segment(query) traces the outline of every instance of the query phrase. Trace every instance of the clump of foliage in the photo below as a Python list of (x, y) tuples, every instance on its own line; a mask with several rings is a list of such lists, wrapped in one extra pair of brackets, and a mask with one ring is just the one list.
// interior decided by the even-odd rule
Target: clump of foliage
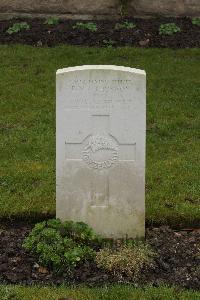
[(124, 29), (132, 29), (136, 27), (136, 25), (134, 23), (126, 21), (125, 21), (121, 23), (117, 23), (115, 26), (115, 30)]
[(181, 32), (180, 26), (179, 28), (175, 23), (167, 23), (165, 24), (160, 25), (159, 30), (159, 34), (162, 35), (172, 35), (178, 32)]
[(26, 30), (30, 29), (30, 25), (26, 22), (22, 22), (20, 23), (14, 23), (12, 26), (8, 28), (6, 32), (9, 34), (11, 34), (19, 32), (24, 29)]
[(127, 15), (128, 11), (128, 5), (130, 1), (131, 0), (120, 0), (119, 3), (120, 1), (120, 6), (119, 10), (121, 17), (123, 17)]
[(200, 18), (193, 18), (192, 20), (192, 24), (195, 25), (200, 26)]
[(49, 17), (44, 23), (44, 24), (51, 25), (55, 25), (59, 24), (60, 20), (59, 18), (54, 16), (55, 17)]
[(41, 265), (52, 269), (57, 272), (63, 272), (72, 270), (78, 264), (83, 262), (87, 260), (93, 259), (95, 255), (94, 246), (98, 244), (101, 240), (87, 224), (80, 222), (66, 221), (62, 223), (59, 219), (51, 219), (51, 220), (42, 222), (35, 225), (35, 226), (29, 235), (25, 240), (23, 244), (23, 247), (37, 257), (38, 261)]
[(113, 275), (119, 278), (124, 278), (122, 277), (127, 276), (132, 279), (136, 279), (143, 268), (150, 266), (152, 264), (155, 254), (151, 248), (147, 245), (141, 242), (132, 242), (130, 243), (122, 244), (115, 248), (108, 247), (108, 246), (100, 250), (96, 255), (96, 262), (99, 267), (104, 269), (109, 272)]
[(104, 38), (103, 42), (104, 46), (108, 48), (112, 48), (114, 46), (116, 42), (110, 39), (109, 40), (105, 40)]
[(73, 26), (73, 29), (86, 29), (90, 31), (95, 32), (97, 31), (97, 25), (95, 23), (91, 22), (86, 23), (78, 22)]

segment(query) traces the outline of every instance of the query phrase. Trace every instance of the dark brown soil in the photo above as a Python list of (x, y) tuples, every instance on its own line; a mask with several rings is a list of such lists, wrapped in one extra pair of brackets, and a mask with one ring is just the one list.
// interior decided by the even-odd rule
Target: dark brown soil
[[(164, 226), (159, 228), (147, 229), (146, 234), (146, 240), (153, 248), (158, 255), (155, 259), (155, 263), (148, 269), (144, 270), (138, 279), (137, 284), (141, 286), (145, 284), (150, 283), (156, 286), (163, 284), (175, 285), (180, 287), (196, 289), (197, 290), (200, 286), (200, 231), (196, 229), (192, 231), (174, 231), (168, 227)], [(0, 246), (0, 283), (26, 284), (30, 285), (38, 283), (43, 284), (52, 284), (71, 283), (75, 284), (84, 283), (90, 285), (100, 285), (119, 281), (118, 279), (97, 268), (96, 263), (86, 263), (77, 269), (70, 275), (66, 274), (62, 276), (55, 275), (50, 271), (38, 265), (37, 260), (22, 249), (22, 242), (31, 230), (32, 225), (22, 224), (14, 224), (0, 225), (0, 237), (1, 241)], [(122, 278), (120, 282), (127, 282), (129, 278)]]
[[(136, 28), (115, 30), (116, 21), (97, 21), (95, 22), (98, 28), (97, 32), (92, 32), (86, 29), (73, 29), (73, 27), (77, 21), (63, 21), (55, 26), (44, 25), (44, 20), (38, 19), (20, 19), (0, 21), (0, 44), (18, 43), (36, 46), (47, 46), (51, 47), (59, 44), (82, 45), (102, 47), (103, 46), (123, 46), (146, 47), (154, 47), (189, 48), (200, 47), (200, 26), (193, 25), (190, 18), (159, 18), (155, 19), (129, 19), (129, 22), (136, 24)], [(181, 32), (170, 36), (164, 35), (159, 35), (159, 28), (161, 24), (169, 23), (174, 22), (181, 28)], [(9, 35), (6, 30), (16, 22), (21, 22), (24, 21), (29, 22), (30, 30), (23, 30), (20, 32)]]

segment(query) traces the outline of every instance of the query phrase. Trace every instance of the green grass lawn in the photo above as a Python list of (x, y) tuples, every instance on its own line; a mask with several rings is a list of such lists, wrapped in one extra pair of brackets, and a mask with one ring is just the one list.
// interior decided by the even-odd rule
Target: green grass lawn
[(164, 287), (156, 288), (152, 287), (140, 288), (135, 288), (130, 286), (122, 285), (117, 285), (112, 287), (96, 288), (88, 288), (84, 287), (72, 288), (66, 288), (62, 287), (58, 288), (52, 287), (36, 287), (8, 286), (0, 286), (0, 300), (45, 300), (100, 300), (160, 300), (164, 299), (167, 300), (196, 300), (200, 298), (200, 293), (192, 291), (177, 290), (173, 288)]
[(198, 139), (200, 124), (199, 110), (200, 106), (199, 96), (200, 68), (200, 49), (175, 50), (163, 49), (137, 49), (131, 48), (103, 49), (61, 46), (54, 48), (38, 48), (14, 45), (16, 46), (0, 46), (0, 138), (1, 150), (0, 217), (37, 218), (48, 213), (55, 214), (55, 73), (58, 68), (87, 64), (113, 64), (145, 69), (147, 73), (147, 153), (146, 176), (146, 217), (148, 224), (168, 224), (176, 226), (195, 226), (200, 219), (199, 200), (200, 193), (198, 156), (200, 149)]

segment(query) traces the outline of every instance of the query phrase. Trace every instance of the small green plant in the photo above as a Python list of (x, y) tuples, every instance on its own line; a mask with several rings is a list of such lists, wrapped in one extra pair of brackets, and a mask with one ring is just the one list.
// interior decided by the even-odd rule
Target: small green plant
[(42, 222), (35, 225), (35, 226), (29, 235), (25, 240), (22, 246), (28, 251), (35, 255), (41, 265), (52, 269), (57, 272), (69, 271), (75, 267), (80, 263), (92, 259), (95, 255), (95, 251), (93, 250), (93, 246), (98, 244), (101, 240), (94, 232), (89, 226), (82, 222), (67, 221), (63, 223), (58, 219), (54, 219)]
[(141, 242), (127, 242), (116, 248), (106, 247), (97, 252), (96, 257), (96, 262), (99, 267), (104, 269), (119, 278), (126, 276), (133, 279), (136, 279), (143, 268), (150, 266), (152, 264), (155, 254), (148, 245), (146, 245)]
[(59, 24), (60, 20), (58, 17), (49, 17), (44, 23), (44, 24), (51, 25), (55, 25)]
[(172, 35), (178, 32), (181, 32), (180, 26), (179, 28), (175, 23), (168, 23), (160, 25), (159, 32), (160, 35)]
[(192, 24), (195, 25), (200, 26), (200, 18), (193, 18), (192, 20)]
[(30, 29), (30, 27), (28, 23), (26, 22), (22, 22), (20, 23), (16, 23), (12, 25), (14, 26), (9, 27), (7, 31), (5, 31), (9, 34), (11, 34), (19, 32), (24, 29), (26, 30)]
[(73, 29), (86, 29), (90, 31), (95, 32), (97, 31), (97, 25), (95, 23), (91, 22), (86, 23), (78, 22), (73, 26)]
[(115, 26), (115, 30), (124, 29), (132, 29), (136, 27), (136, 25), (134, 23), (126, 21), (122, 22), (124, 23), (117, 23)]
[(130, 1), (131, 0), (120, 0), (119, 3), (120, 1), (120, 6), (119, 10), (121, 17), (123, 17), (127, 15), (128, 13), (128, 5)]
[(112, 48), (116, 42), (112, 40), (111, 39), (107, 40), (104, 39), (103, 42), (104, 46), (108, 48)]

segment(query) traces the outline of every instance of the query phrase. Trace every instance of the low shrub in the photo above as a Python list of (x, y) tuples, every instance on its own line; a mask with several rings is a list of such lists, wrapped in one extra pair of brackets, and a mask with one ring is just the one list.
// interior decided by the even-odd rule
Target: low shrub
[(192, 24), (195, 25), (200, 26), (200, 18), (193, 18), (192, 20)]
[(104, 39), (102, 42), (104, 46), (108, 48), (112, 48), (116, 43), (115, 41), (111, 40), (112, 39), (106, 40)]
[(59, 24), (60, 20), (58, 17), (49, 17), (44, 23), (44, 24), (51, 25), (55, 25)]
[(159, 32), (160, 35), (172, 35), (178, 32), (181, 32), (180, 26), (179, 28), (175, 23), (168, 23), (160, 25)]
[(124, 29), (132, 29), (136, 27), (136, 25), (134, 23), (126, 21), (122, 22), (124, 23), (117, 23), (115, 26), (115, 30)]
[(124, 276), (128, 276), (129, 278), (136, 279), (143, 268), (150, 266), (152, 264), (155, 254), (149, 246), (141, 242), (136, 243), (131, 243), (122, 245), (114, 249), (109, 247), (106, 247), (97, 252), (96, 257), (96, 262), (98, 267), (102, 268), (107, 271), (119, 278), (123, 278)]
[(6, 32), (9, 34), (11, 34), (19, 32), (24, 29), (26, 30), (30, 29), (30, 25), (26, 22), (22, 22), (20, 23), (16, 23), (12, 25), (14, 26), (9, 27)]
[(73, 29), (86, 29), (90, 31), (95, 32), (97, 31), (97, 25), (95, 23), (91, 22), (86, 23), (78, 22), (73, 26)]
[(35, 225), (28, 237), (24, 240), (23, 246), (26, 250), (35, 255), (41, 265), (52, 269), (57, 272), (62, 272), (69, 271), (75, 267), (80, 263), (82, 263), (87, 260), (93, 259), (95, 255), (94, 246), (101, 242), (101, 238), (97, 236), (94, 232), (89, 226), (82, 222), (66, 221), (62, 223), (59, 219), (51, 219), (51, 220), (42, 222)]

